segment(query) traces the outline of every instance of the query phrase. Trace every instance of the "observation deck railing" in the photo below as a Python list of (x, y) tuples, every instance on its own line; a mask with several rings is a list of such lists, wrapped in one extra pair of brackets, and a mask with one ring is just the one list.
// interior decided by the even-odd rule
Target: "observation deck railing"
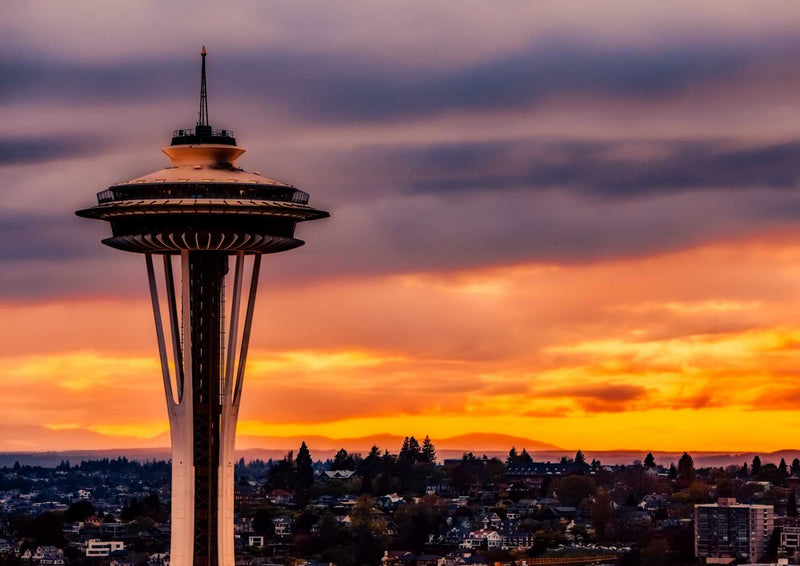
[[(202, 132), (202, 135), (208, 135), (208, 131), (212, 137), (235, 137), (233, 130), (227, 129), (210, 129)], [(173, 131), (172, 137), (193, 137), (198, 135), (193, 127), (188, 129), (177, 129)]]
[(222, 199), (245, 200), (263, 200), (307, 204), (309, 200), (309, 193), (290, 187), (270, 185), (253, 185), (240, 183), (216, 182), (193, 183), (187, 182), (171, 183), (159, 182), (157, 183), (142, 183), (113, 187), (97, 193), (98, 204), (103, 204), (116, 201), (133, 200), (190, 199)]

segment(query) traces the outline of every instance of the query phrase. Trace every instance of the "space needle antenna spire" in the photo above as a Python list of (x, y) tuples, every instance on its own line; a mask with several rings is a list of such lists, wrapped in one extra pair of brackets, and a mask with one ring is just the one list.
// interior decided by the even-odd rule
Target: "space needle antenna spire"
[(206, 54), (205, 46), (203, 46), (201, 52), (202, 61), (201, 72), (201, 81), (200, 104), (199, 116), (197, 124), (199, 126), (206, 126), (210, 125), (208, 113), (207, 91), (206, 80)]

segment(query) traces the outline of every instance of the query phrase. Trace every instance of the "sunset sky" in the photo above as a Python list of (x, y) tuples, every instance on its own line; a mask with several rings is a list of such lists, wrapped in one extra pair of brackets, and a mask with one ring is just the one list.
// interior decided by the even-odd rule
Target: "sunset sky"
[(136, 1), (107, 3), (6, 1), (0, 27), (0, 451), (165, 445), (167, 423), (143, 258), (100, 245), (108, 226), (73, 216), (107, 186), (161, 168), (171, 131), (196, 121), (200, 45), (208, 49), (210, 122), (233, 130), (246, 152), (239, 164), (310, 192), (312, 205), (332, 212), (330, 219), (297, 227), (305, 247), (265, 259), (239, 430), (242, 435), (350, 437), (384, 433), (444, 437), (473, 432), (514, 434), (572, 449), (757, 450), (800, 448), (800, 44), (800, 3), (678, 2), (336, 2), (167, 3)]

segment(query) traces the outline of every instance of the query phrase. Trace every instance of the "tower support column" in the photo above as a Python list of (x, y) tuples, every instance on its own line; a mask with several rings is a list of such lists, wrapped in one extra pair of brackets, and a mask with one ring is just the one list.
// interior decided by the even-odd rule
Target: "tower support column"
[(217, 511), (220, 458), (223, 332), (222, 323), (224, 296), (224, 278), (227, 271), (227, 254), (218, 252), (190, 251), (188, 255), (189, 271), (189, 295), (191, 358), (191, 372), (193, 384), (193, 450), (195, 499), (194, 503), (194, 566), (218, 566), (218, 520)]

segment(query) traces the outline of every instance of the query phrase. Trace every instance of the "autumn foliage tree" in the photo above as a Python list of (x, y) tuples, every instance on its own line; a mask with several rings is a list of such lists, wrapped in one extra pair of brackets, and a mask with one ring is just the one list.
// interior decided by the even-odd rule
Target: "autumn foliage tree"
[(613, 500), (611, 494), (606, 490), (600, 487), (595, 494), (594, 501), (591, 508), (591, 521), (597, 535), (601, 539), (605, 538), (613, 513)]

